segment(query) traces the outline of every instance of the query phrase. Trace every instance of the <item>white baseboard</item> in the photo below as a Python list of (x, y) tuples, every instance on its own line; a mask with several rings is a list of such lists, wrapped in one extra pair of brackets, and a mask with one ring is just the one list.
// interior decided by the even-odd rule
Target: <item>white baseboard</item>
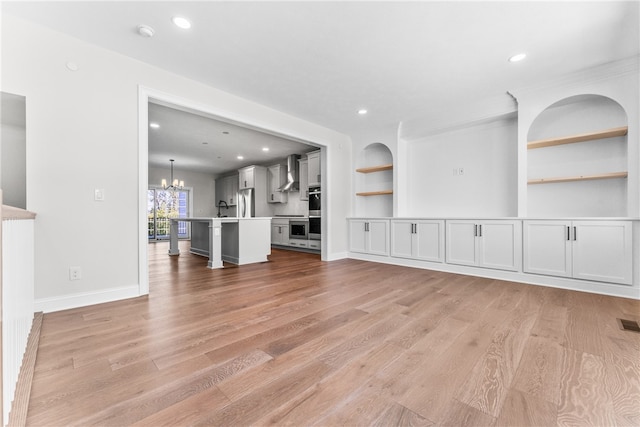
[(41, 311), (46, 313), (81, 307), (109, 302), (141, 296), (138, 285), (107, 289), (93, 292), (86, 292), (63, 296), (38, 299), (34, 301), (34, 311), (37, 312)]
[(332, 261), (349, 258), (349, 254), (346, 252), (336, 252), (334, 253), (329, 253), (326, 258), (325, 261)]

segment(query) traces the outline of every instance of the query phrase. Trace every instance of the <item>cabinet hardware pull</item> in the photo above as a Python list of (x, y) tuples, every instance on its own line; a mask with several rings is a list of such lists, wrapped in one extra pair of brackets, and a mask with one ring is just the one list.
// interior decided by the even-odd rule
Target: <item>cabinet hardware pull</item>
[(570, 235), (570, 227), (568, 226), (566, 226), (567, 235), (567, 239), (565, 240), (569, 241), (571, 240)]
[(478, 235), (478, 228), (477, 224), (474, 224), (474, 237), (477, 237)]
[(482, 224), (478, 225), (478, 229), (479, 231), (478, 236), (481, 237), (482, 237), (482, 225), (480, 225)]
[(573, 230), (573, 240), (576, 241), (577, 239), (577, 229), (574, 225)]

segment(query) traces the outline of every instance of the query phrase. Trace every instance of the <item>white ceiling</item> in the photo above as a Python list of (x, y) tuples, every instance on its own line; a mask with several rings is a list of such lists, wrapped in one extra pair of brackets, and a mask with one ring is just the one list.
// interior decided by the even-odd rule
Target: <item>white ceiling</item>
[[(347, 134), (384, 127), (477, 100), (506, 96), (506, 91), (530, 85), (578, 70), (640, 54), (639, 2), (591, 1), (518, 1), (474, 2), (451, 1), (386, 1), (320, 2), (298, 1), (273, 2), (167, 1), (120, 2), (106, 1), (34, 2), (2, 2), (3, 12), (34, 21), (93, 43), (290, 114)], [(180, 30), (170, 20), (175, 15), (185, 16), (193, 22), (191, 30)], [(139, 24), (149, 25), (155, 29), (154, 38), (143, 38), (135, 31)], [(527, 59), (518, 63), (509, 63), (506, 59), (517, 52), (527, 52)], [(356, 112), (361, 108), (369, 109), (369, 114), (360, 117)]]
[[(149, 122), (159, 124), (159, 128), (149, 128), (149, 165), (169, 168), (169, 159), (174, 159), (176, 169), (187, 169), (217, 175), (252, 164), (267, 165), (276, 160), (280, 161), (291, 154), (301, 154), (317, 149), (309, 145), (285, 139), (247, 128), (216, 120), (201, 113), (197, 114), (169, 106), (149, 103)], [(269, 148), (266, 152), (262, 148)], [(237, 159), (240, 155), (244, 159)]]

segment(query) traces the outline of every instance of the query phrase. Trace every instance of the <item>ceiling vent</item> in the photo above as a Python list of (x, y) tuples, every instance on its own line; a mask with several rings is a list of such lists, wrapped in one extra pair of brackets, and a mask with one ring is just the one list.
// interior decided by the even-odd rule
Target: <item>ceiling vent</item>
[(287, 157), (287, 182), (279, 188), (279, 191), (286, 192), (299, 190), (299, 177), (298, 160), (300, 157), (300, 155), (294, 154)]

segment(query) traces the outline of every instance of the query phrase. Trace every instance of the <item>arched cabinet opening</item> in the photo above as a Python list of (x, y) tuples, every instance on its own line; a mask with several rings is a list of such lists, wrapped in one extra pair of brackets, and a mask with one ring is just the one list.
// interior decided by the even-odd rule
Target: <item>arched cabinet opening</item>
[(628, 165), (627, 116), (622, 106), (610, 98), (599, 95), (579, 95), (559, 101), (545, 109), (533, 122), (528, 132), (527, 142), (527, 216), (534, 217), (617, 217), (627, 216), (627, 183)]
[(356, 169), (356, 211), (358, 216), (377, 217), (393, 217), (393, 157), (391, 152), (388, 147), (381, 143), (372, 143), (365, 147), (359, 154), (357, 158)]

